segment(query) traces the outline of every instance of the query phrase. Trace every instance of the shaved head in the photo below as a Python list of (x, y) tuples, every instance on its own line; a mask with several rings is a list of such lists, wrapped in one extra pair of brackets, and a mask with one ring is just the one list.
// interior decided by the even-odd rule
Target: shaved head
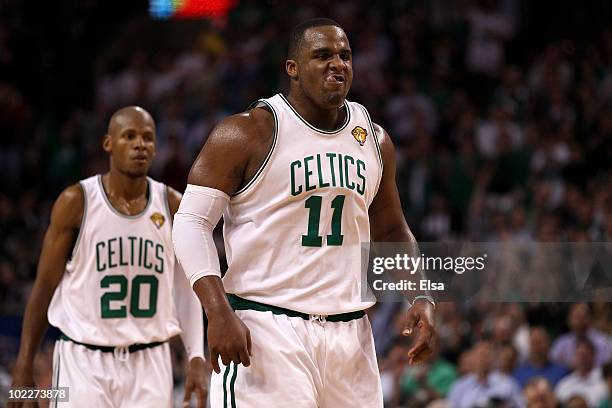
[(115, 112), (109, 120), (107, 132), (110, 135), (117, 135), (125, 128), (135, 123), (146, 123), (154, 128), (155, 126), (152, 116), (144, 109), (138, 106), (130, 106), (119, 109)]
[(137, 106), (128, 106), (116, 111), (109, 120), (107, 132), (103, 140), (103, 148), (110, 156), (111, 171), (116, 170), (131, 177), (142, 177), (146, 176), (156, 151), (156, 138), (155, 123), (151, 115), (145, 110)]

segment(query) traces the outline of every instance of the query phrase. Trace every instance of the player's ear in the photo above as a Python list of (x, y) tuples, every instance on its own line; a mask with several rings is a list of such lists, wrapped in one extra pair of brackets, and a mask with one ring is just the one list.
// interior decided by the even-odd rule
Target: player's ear
[(107, 134), (103, 137), (102, 146), (103, 148), (106, 153), (111, 153), (112, 149), (112, 139), (111, 135)]
[(286, 61), (286, 71), (290, 78), (293, 79), (298, 79), (298, 72), (297, 63), (295, 60), (289, 59), (287, 60)]

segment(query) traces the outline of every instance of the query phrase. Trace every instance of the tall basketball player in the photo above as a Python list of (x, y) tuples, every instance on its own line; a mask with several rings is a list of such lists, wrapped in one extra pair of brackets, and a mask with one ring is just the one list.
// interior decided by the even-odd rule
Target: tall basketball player
[[(249, 111), (224, 119), (212, 132), (190, 172), (188, 186), (175, 219), (173, 235), (177, 255), (209, 318), (208, 340), (214, 372), (211, 385), (212, 407), (382, 407), (383, 401), (370, 324), (363, 311), (374, 304), (361, 298), (361, 242), (375, 241), (414, 243), (414, 238), (405, 221), (396, 188), (394, 147), (386, 131), (372, 122), (364, 106), (345, 100), (353, 79), (351, 47), (343, 30), (331, 19), (316, 19), (300, 24), (291, 35), (286, 70), (290, 80), (290, 93), (261, 100)], [(418, 327), (418, 334), (409, 354), (411, 364), (421, 361), (429, 356), (434, 340), (433, 301), (424, 296), (414, 300), (406, 316), (405, 334)], [(212, 230), (223, 214), (228, 270), (222, 280), (211, 234)]]
[(52, 210), (50, 225), (45, 236), (36, 279), (25, 313), (20, 349), (12, 387), (33, 386), (32, 363), (48, 322), (62, 331), (54, 350), (53, 387), (69, 387), (69, 402), (59, 406), (88, 407), (168, 407), (172, 405), (172, 374), (168, 339), (181, 333), (190, 361), (186, 385), (185, 401), (195, 392), (201, 408), (205, 401), (202, 309), (182, 271), (177, 270), (171, 238), (171, 221), (182, 197), (176, 191), (147, 177), (156, 147), (155, 124), (149, 113), (138, 107), (127, 107), (116, 112), (111, 119), (102, 145), (111, 160), (109, 173), (91, 177), (69, 187), (60, 194)]

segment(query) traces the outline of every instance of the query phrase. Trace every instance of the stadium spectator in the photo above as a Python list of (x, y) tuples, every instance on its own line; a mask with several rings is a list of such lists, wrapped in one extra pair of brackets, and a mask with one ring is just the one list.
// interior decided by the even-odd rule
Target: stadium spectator
[(559, 406), (550, 384), (547, 380), (541, 377), (534, 377), (525, 385), (523, 393), (527, 408), (558, 408)]
[(595, 353), (595, 365), (600, 366), (609, 361), (612, 357), (612, 340), (609, 335), (605, 334), (590, 326), (591, 313), (589, 307), (586, 303), (577, 303), (571, 305), (567, 320), (570, 332), (559, 337), (553, 344), (550, 354), (551, 360), (559, 363), (571, 368), (575, 368), (576, 362), (577, 343), (579, 338), (586, 337), (594, 347)]
[(533, 378), (541, 377), (547, 380), (549, 384), (553, 387), (569, 372), (567, 368), (559, 364), (549, 360), (550, 339), (545, 328), (541, 326), (534, 326), (530, 328), (529, 337), (529, 354), (527, 360), (518, 366), (513, 375), (522, 388), (526, 386)]
[(481, 341), (475, 345), (473, 350), (474, 356), (474, 373), (460, 377), (452, 386), (448, 396), (448, 401), (451, 407), (456, 408), (462, 408), (483, 407), (489, 404), (504, 404), (509, 407), (518, 408), (524, 406), (524, 401), (518, 384), (510, 377), (504, 374), (494, 371), (494, 352), (492, 344), (487, 341)]
[[(555, 394), (561, 402), (569, 405), (570, 399), (576, 396), (582, 397), (587, 403), (589, 408), (594, 408), (604, 401), (607, 396), (607, 389), (602, 374), (601, 368), (595, 365), (595, 347), (591, 341), (586, 338), (579, 338), (576, 342), (575, 365), (575, 370), (558, 383), (555, 390)], [(579, 402), (575, 402), (577, 407)]]

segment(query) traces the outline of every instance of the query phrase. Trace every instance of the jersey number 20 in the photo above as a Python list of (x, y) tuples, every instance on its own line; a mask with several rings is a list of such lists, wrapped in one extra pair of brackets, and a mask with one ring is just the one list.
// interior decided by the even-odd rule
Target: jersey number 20
[[(158, 278), (153, 275), (137, 275), (132, 279), (129, 309), (131, 315), (138, 318), (145, 318), (155, 316), (157, 306)], [(126, 277), (122, 275), (107, 275), (100, 282), (102, 288), (107, 288), (113, 284), (119, 284), (119, 289), (116, 291), (105, 292), (101, 298), (101, 318), (125, 318), (127, 315), (127, 306), (123, 305), (117, 308), (111, 308), (110, 301), (121, 301), (125, 299), (127, 295), (128, 281)], [(142, 286), (149, 284), (149, 301), (147, 307), (141, 309), (140, 302), (140, 298)]]

